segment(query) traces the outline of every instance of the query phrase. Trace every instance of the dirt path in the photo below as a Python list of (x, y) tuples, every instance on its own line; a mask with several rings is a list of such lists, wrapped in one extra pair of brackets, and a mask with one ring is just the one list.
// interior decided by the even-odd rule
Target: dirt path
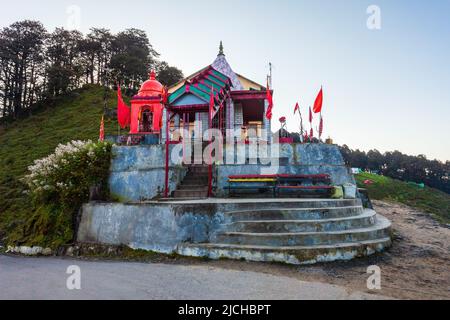
[[(394, 232), (394, 244), (387, 252), (370, 257), (347, 262), (340, 262), (298, 267), (277, 264), (251, 263), (236, 261), (219, 261), (197, 262), (201, 264), (205, 263), (211, 266), (239, 270), (254, 271), (277, 275), (282, 275), (306, 281), (315, 281), (338, 285), (354, 290), (402, 299), (450, 299), (450, 229), (440, 225), (426, 214), (409, 207), (400, 204), (374, 201), (375, 210), (392, 221)], [(376, 265), (381, 268), (382, 276), (382, 289), (374, 291), (367, 290), (366, 281), (369, 276), (366, 272), (369, 265)]]

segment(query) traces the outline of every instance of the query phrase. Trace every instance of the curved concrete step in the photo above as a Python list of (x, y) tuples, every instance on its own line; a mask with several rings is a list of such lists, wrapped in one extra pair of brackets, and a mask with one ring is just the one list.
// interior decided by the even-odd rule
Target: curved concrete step
[(235, 232), (262, 233), (286, 233), (309, 232), (337, 231), (371, 227), (376, 221), (376, 212), (372, 210), (364, 210), (364, 212), (358, 216), (354, 216), (339, 218), (304, 220), (258, 220), (238, 221), (228, 224), (222, 225), (222, 231)]
[(200, 191), (182, 190), (177, 190), (173, 192), (173, 197), (176, 198), (206, 198), (208, 193), (206, 189), (206, 191)]
[(359, 205), (355, 206), (321, 208), (311, 207), (306, 207), (304, 208), (300, 207), (277, 209), (258, 209), (234, 211), (224, 213), (225, 216), (236, 222), (240, 221), (281, 220), (308, 220), (329, 219), (347, 217), (354, 217), (363, 214), (363, 207)]
[(234, 205), (234, 209), (230, 207), (229, 211), (237, 212), (238, 211), (249, 211), (266, 210), (270, 209), (274, 210), (291, 209), (313, 208), (314, 209), (339, 208), (357, 206), (362, 206), (362, 203), (360, 199), (312, 199), (290, 198), (276, 199), (275, 198), (266, 198), (238, 199), (233, 199)]
[(279, 233), (264, 233), (242, 232), (226, 232), (216, 234), (213, 238), (213, 242), (228, 244), (254, 245), (283, 247), (284, 246), (301, 246), (330, 245), (344, 243), (366, 241), (390, 237), (391, 232), (390, 228), (392, 224), (385, 218), (379, 215), (375, 224), (369, 227), (356, 229), (335, 231), (315, 232), (301, 232)]
[(300, 246), (284, 247), (262, 246), (237, 245), (223, 244), (184, 244), (179, 246), (177, 252), (181, 255), (199, 257), (204, 257), (212, 259), (219, 259), (223, 258), (234, 259), (244, 259), (248, 261), (271, 262), (279, 262), (298, 265), (301, 264), (311, 264), (319, 262), (329, 262), (339, 260), (349, 260), (358, 257), (368, 256), (377, 252), (380, 252), (391, 246), (391, 237), (386, 237), (381, 239), (332, 245), (314, 246)]

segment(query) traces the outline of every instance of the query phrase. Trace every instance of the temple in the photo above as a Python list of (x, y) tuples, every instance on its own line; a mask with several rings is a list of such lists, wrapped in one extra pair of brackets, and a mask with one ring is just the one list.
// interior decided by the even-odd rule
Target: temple
[[(241, 131), (240, 137), (245, 140), (251, 132), (260, 140), (270, 140), (270, 120), (265, 117), (268, 105), (265, 87), (239, 74), (235, 73), (227, 61), (221, 43), (219, 53), (214, 62), (179, 82), (168, 89), (167, 101), (163, 101), (165, 93), (162, 86), (155, 78), (155, 73), (150, 73), (150, 79), (144, 82), (139, 92), (132, 100), (131, 123), (130, 134), (151, 134), (158, 135), (160, 143), (164, 143), (168, 139), (173, 142), (180, 141), (184, 138), (183, 134), (187, 133), (194, 140), (202, 140), (195, 135), (203, 135), (204, 131), (211, 127), (223, 131), (224, 138), (226, 128)], [(209, 109), (211, 94), (214, 96), (215, 110), (211, 125), (209, 121)], [(163, 108), (164, 102), (168, 108)]]

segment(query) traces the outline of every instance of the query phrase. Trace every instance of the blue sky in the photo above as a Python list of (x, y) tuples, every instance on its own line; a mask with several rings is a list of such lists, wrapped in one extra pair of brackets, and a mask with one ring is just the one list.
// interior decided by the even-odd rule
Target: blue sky
[[(66, 26), (68, 19), (67, 8), (74, 4), (81, 9), (80, 30), (85, 32), (92, 27), (106, 27), (115, 32), (131, 27), (146, 30), (151, 42), (163, 59), (183, 70), (186, 75), (211, 63), (217, 54), (219, 41), (223, 40), (226, 56), (234, 70), (260, 83), (264, 83), (269, 61), (273, 63), (275, 102), (274, 117), (287, 116), (290, 130), (298, 128), (298, 117), (292, 117), (294, 105), (298, 101), (305, 115), (308, 106), (312, 104), (320, 86), (324, 85), (324, 103), (325, 135), (333, 138), (335, 142), (366, 150), (376, 148), (381, 151), (399, 150), (409, 154), (424, 154), (430, 158), (450, 161), (450, 0), (421, 1), (417, 0), (352, 0), (268, 1), (246, 0), (208, 1), (199, 0), (183, 1), (112, 1), (87, 1), (83, 0), (57, 1), (40, 1), (4, 2), (0, 15), (1, 27), (6, 26), (15, 21), (25, 19), (41, 20), (50, 31), (59, 26)], [(366, 11), (369, 5), (377, 5), (381, 10), (381, 30), (369, 30), (365, 24), (369, 16)], [(274, 121), (273, 130), (279, 127), (278, 121)]]

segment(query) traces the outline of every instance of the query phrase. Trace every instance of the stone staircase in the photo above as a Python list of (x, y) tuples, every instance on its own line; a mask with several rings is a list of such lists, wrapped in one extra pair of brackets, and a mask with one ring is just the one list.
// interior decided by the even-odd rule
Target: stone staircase
[(240, 208), (235, 211), (226, 212), (218, 231), (212, 234), (210, 243), (196, 244), (184, 244), (178, 247), (178, 254), (216, 259), (222, 258), (241, 259), (252, 261), (262, 261), (283, 262), (293, 264), (306, 264), (339, 260), (347, 260), (357, 257), (367, 256), (391, 246), (391, 225), (389, 221), (372, 210), (363, 208), (360, 200), (343, 200), (307, 201), (285, 203), (274, 200), (275, 204), (268, 205), (264, 204), (254, 208)]
[(173, 193), (173, 198), (180, 199), (196, 199), (207, 198), (208, 194), (208, 166), (198, 165), (194, 165), (189, 167), (186, 175), (182, 182)]

